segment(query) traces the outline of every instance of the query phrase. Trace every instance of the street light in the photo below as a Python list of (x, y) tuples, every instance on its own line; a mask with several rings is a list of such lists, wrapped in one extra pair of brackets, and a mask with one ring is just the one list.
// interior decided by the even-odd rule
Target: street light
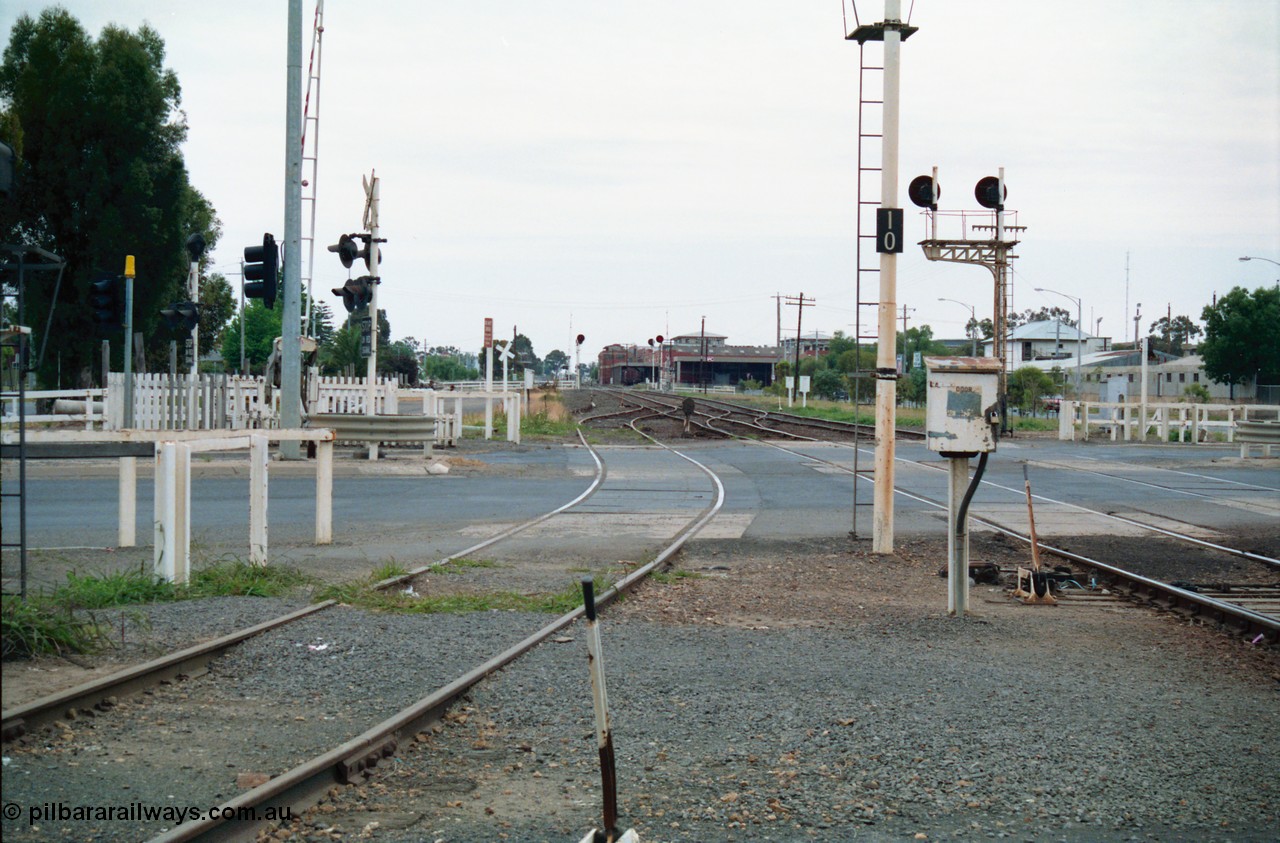
[[(1237, 259), (1242, 262), (1245, 262), (1253, 260), (1259, 260), (1272, 263), (1280, 267), (1280, 261), (1256, 256), (1242, 256)], [(1280, 288), (1280, 279), (1277, 279), (1276, 285)]]
[(1063, 296), (1077, 303), (1077, 326), (1076, 370), (1075, 383), (1076, 400), (1080, 399), (1081, 381), (1081, 361), (1083, 346), (1083, 333), (1081, 328), (1082, 310), (1082, 303), (1081, 299), (1058, 291), (1045, 288), (1033, 288), (1039, 292), (1048, 292)]
[(970, 325), (967, 327), (967, 331), (970, 335), (971, 341), (971, 356), (977, 357), (976, 345), (977, 333), (977, 325), (976, 314), (974, 306), (965, 303), (957, 300), (947, 298), (939, 297), (938, 301), (945, 301), (958, 304), (969, 309), (971, 313)]

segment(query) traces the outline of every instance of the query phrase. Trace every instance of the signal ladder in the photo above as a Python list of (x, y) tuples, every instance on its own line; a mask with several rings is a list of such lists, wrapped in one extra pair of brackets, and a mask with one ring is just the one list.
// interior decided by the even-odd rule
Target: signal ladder
[[(305, 336), (315, 337), (315, 327), (313, 323), (313, 283), (317, 196), (319, 122), (320, 104), (320, 78), (323, 25), (323, 0), (317, 0), (313, 26), (313, 38), (309, 62), (307, 88), (304, 104), (302, 139), (302, 156), (304, 175), (310, 175), (302, 180), (302, 202), (309, 205), (309, 233), (301, 238), (307, 257), (302, 277), (307, 294), (307, 304), (303, 327)], [(312, 91), (315, 95), (314, 114), (312, 110)], [(308, 137), (311, 141), (308, 155)]]
[[(864, 344), (878, 343), (878, 300), (867, 300), (864, 295), (880, 294), (879, 257), (874, 247), (876, 227), (875, 210), (881, 203), (883, 99), (883, 76), (884, 70), (883, 47), (885, 27), (883, 23), (860, 25), (854, 5), (855, 28), (851, 31), (846, 28), (845, 40), (859, 42), (858, 154), (856, 200), (857, 227), (855, 289), (855, 329), (856, 359), (852, 390), (856, 419), (862, 415), (864, 391), (870, 388), (872, 413), (874, 417), (874, 367), (864, 368)], [(853, 467), (854, 476), (851, 538), (858, 539), (858, 508), (873, 506), (873, 500), (859, 500), (858, 475), (872, 475), (875, 469), (860, 467), (860, 451), (865, 437), (855, 428)], [(905, 40), (919, 28), (903, 24), (899, 29), (901, 39)], [(864, 328), (864, 308), (871, 308), (869, 326)]]

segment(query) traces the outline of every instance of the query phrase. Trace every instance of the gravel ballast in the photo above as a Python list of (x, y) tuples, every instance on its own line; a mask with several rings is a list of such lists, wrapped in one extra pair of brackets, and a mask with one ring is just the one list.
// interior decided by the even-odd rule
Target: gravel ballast
[[(646, 841), (914, 839), (1127, 840), (1275, 840), (1280, 799), (1280, 712), (1275, 690), (1280, 671), (1275, 654), (1175, 618), (1124, 607), (1028, 607), (1009, 601), (1000, 590), (975, 590), (975, 615), (964, 620), (945, 616), (945, 589), (924, 557), (903, 553), (893, 560), (815, 553), (806, 558), (700, 556), (693, 550), (681, 562), (704, 577), (648, 585), (602, 621), (618, 767), (620, 812)], [(571, 840), (599, 822), (601, 800), (583, 629), (577, 625), (479, 688), (439, 734), (427, 736), (370, 784), (345, 790), (275, 838), (317, 840), (339, 833), (390, 841)]]

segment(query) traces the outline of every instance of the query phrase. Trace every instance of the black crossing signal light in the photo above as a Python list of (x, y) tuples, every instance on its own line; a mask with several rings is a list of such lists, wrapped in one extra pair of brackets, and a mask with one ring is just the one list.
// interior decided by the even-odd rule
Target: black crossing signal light
[[(360, 249), (351, 235), (345, 234), (341, 235), (337, 244), (328, 246), (328, 251), (337, 253), (342, 264), (346, 268), (350, 269), (356, 258), (362, 256)], [(364, 254), (367, 260), (367, 245)]]
[(199, 325), (200, 317), (200, 304), (192, 302), (177, 302), (172, 304), (167, 308), (161, 310), (160, 313), (169, 329), (176, 332), (181, 331), (189, 333)]
[(582, 334), (578, 334), (576, 338), (576, 343), (579, 347), (585, 340), (585, 336)]
[[(372, 242), (369, 234), (341, 234), (338, 243), (327, 247), (329, 251), (337, 254), (344, 267), (350, 269), (357, 258), (363, 259), (367, 269), (372, 269), (371, 253), (375, 250), (380, 264), (383, 258), (382, 250), (377, 244)], [(363, 241), (363, 247), (357, 246), (356, 239)]]
[(95, 324), (104, 332), (113, 331), (123, 328), (124, 320), (124, 303), (123, 278), (107, 271), (95, 270), (90, 285), (90, 303)]
[(372, 304), (374, 289), (377, 280), (370, 276), (362, 276), (354, 279), (350, 279), (341, 287), (332, 289), (333, 294), (341, 297), (345, 308), (349, 313), (361, 308)]
[(979, 180), (975, 187), (975, 198), (982, 207), (1003, 211), (1004, 201), (1007, 197), (1007, 188), (1005, 188), (1002, 196), (1000, 181), (997, 177), (988, 176)]
[(279, 266), (279, 254), (273, 235), (266, 233), (261, 246), (252, 246), (244, 248), (244, 295), (249, 298), (261, 298), (268, 309), (273, 309), (277, 294)]
[(202, 234), (198, 232), (190, 235), (186, 241), (185, 246), (193, 263), (199, 261), (206, 248), (206, 241)]
[(941, 194), (940, 186), (931, 175), (921, 175), (912, 180), (908, 188), (908, 196), (915, 205), (936, 211), (938, 202)]

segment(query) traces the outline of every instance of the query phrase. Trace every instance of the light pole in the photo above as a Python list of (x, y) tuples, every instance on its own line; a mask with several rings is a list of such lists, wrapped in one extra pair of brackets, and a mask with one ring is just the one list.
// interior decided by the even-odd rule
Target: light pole
[[(1242, 262), (1245, 262), (1253, 260), (1259, 260), (1271, 263), (1280, 266), (1280, 261), (1278, 261), (1266, 258), (1254, 256), (1242, 256), (1237, 259)], [(1277, 287), (1280, 287), (1280, 279), (1277, 279), (1276, 283)]]
[(969, 309), (971, 313), (971, 318), (970, 323), (967, 327), (967, 331), (970, 335), (971, 341), (971, 356), (976, 357), (977, 355), (976, 349), (977, 329), (976, 312), (974, 306), (965, 303), (957, 300), (941, 297), (937, 300), (950, 302), (958, 304)]
[(1083, 350), (1083, 334), (1081, 326), (1082, 310), (1082, 299), (1058, 291), (1045, 288), (1033, 288), (1039, 292), (1048, 292), (1063, 296), (1075, 302), (1077, 306), (1077, 339), (1076, 356), (1075, 397), (1079, 401), (1081, 386), (1081, 361)]

